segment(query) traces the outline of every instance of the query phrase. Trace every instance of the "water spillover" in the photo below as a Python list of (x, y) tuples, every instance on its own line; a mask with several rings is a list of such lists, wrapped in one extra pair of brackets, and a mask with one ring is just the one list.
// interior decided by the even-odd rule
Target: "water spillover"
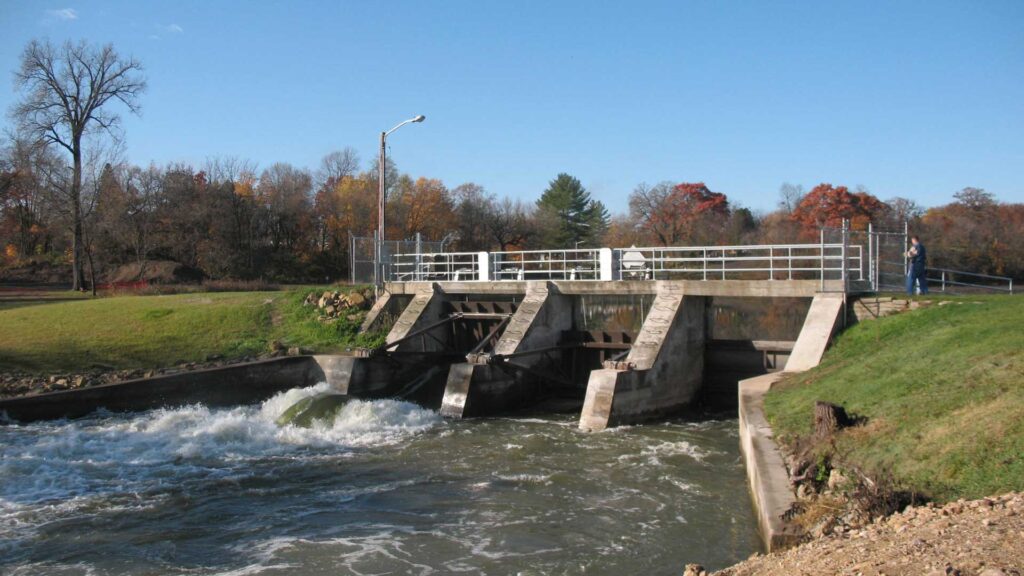
[(255, 574), (679, 574), (687, 560), (719, 568), (747, 557), (759, 547), (738, 453), (735, 418), (672, 421), (589, 434), (578, 431), (573, 415), (548, 415), (449, 421), (414, 404), (394, 400), (350, 401), (338, 407), (335, 417), (314, 421), (307, 427), (274, 424), (295, 402), (327, 391), (324, 384), (279, 394), (260, 405), (213, 410), (200, 405), (130, 414), (98, 414), (79, 420), (0, 426), (0, 575), (216, 574), (237, 576)]

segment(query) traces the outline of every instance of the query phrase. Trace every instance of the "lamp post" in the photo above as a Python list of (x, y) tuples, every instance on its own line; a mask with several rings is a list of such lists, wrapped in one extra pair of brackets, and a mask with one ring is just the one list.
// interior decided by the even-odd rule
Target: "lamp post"
[(419, 115), (413, 118), (403, 121), (389, 130), (381, 132), (380, 139), (379, 174), (378, 213), (378, 229), (375, 253), (375, 285), (378, 289), (383, 286), (385, 280), (383, 271), (384, 255), (384, 245), (386, 225), (386, 141), (386, 137), (408, 123), (418, 123), (425, 120), (425, 115)]

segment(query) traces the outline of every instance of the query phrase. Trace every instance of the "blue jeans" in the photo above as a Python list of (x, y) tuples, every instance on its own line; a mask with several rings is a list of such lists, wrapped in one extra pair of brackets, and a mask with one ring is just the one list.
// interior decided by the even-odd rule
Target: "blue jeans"
[(920, 294), (924, 295), (928, 294), (928, 287), (926, 273), (926, 269), (912, 267), (907, 276), (906, 287), (907, 294), (913, 296), (914, 294), (915, 284), (920, 288)]

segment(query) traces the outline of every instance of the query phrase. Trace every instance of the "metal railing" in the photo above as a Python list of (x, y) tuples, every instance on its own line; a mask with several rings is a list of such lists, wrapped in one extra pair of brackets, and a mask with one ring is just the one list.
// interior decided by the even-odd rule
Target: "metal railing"
[(398, 281), (465, 281), (486, 280), (480, 275), (482, 254), (486, 257), (486, 253), (472, 252), (401, 254), (393, 256), (391, 264), (391, 280)]
[(860, 244), (817, 243), (813, 244), (742, 245), (734, 246), (599, 248), (554, 250), (397, 254), (392, 257), (389, 268), (391, 281), (506, 281), (551, 280), (585, 281), (606, 280), (663, 280), (680, 279), (703, 280), (817, 280), (826, 281), (843, 280), (847, 289), (850, 282), (865, 280), (871, 265), (865, 262)]
[(930, 288), (934, 284), (940, 292), (972, 291), (988, 291), (1014, 293), (1013, 279), (1009, 277), (966, 272), (956, 270), (937, 268), (927, 268), (926, 273)]
[(559, 250), (507, 251), (490, 253), (491, 267), (490, 278), (497, 281), (512, 280), (601, 280), (601, 249), (567, 249)]
[[(930, 290), (937, 290), (944, 293), (975, 293), (992, 292), (1014, 294), (1014, 279), (1009, 277), (969, 272), (950, 269), (926, 267), (926, 276)], [(906, 271), (903, 278), (904, 284), (896, 285), (891, 283), (881, 286), (881, 289), (888, 289), (901, 291), (905, 290)], [(906, 270), (907, 264), (903, 262), (893, 262), (887, 261), (880, 263), (894, 267), (899, 266)]]
[(866, 275), (861, 245), (820, 244), (794, 244), (682, 247), (633, 247), (614, 250), (617, 265), (616, 278), (624, 279), (659, 280), (682, 279), (713, 280), (739, 279), (746, 280), (783, 280), (816, 279), (843, 280), (843, 262), (846, 262), (846, 279), (863, 280)]

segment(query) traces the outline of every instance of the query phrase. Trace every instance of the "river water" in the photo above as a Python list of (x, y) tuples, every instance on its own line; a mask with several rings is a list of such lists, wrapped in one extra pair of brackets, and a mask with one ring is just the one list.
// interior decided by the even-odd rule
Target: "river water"
[(0, 424), (0, 574), (28, 575), (185, 574), (193, 575), (304, 574), (679, 574), (687, 561), (717, 569), (745, 558), (759, 548), (740, 458), (734, 417), (681, 420), (588, 434), (577, 431), (574, 416), (552, 415), (449, 421), (413, 404), (391, 400), (353, 401), (331, 423), (314, 429), (278, 428), (272, 421), (297, 399), (323, 389), (323, 385), (281, 394), (257, 406), (213, 410), (200, 406), (27, 425)]

